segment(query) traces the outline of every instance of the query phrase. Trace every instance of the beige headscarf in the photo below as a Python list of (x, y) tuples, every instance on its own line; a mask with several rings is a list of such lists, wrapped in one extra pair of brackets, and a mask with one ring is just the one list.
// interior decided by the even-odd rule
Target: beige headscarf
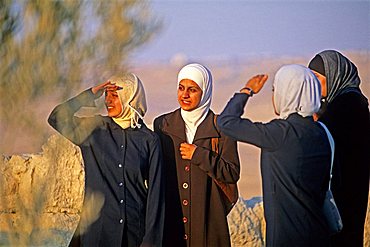
[(131, 127), (132, 128), (140, 128), (139, 119), (143, 118), (147, 110), (146, 100), (144, 88), (140, 80), (136, 75), (132, 73), (128, 73), (121, 76), (113, 76), (108, 80), (113, 83), (114, 83), (118, 86), (122, 87), (122, 89), (117, 91), (119, 97), (122, 104), (122, 111), (117, 117), (113, 117), (113, 120), (124, 129)]

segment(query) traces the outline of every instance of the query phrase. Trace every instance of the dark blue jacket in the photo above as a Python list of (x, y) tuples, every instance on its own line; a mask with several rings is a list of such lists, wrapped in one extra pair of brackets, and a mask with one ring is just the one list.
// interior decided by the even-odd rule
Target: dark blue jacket
[(261, 148), (261, 170), (262, 176), (264, 209), (266, 224), (266, 245), (275, 247), (280, 246), (329, 246), (329, 234), (325, 219), (322, 212), (322, 207), (328, 184), (331, 157), (329, 141), (323, 128), (310, 117), (303, 117), (295, 113), (290, 115), (286, 120), (279, 119), (266, 123), (254, 123), (248, 119), (242, 119), (245, 105), (249, 97), (247, 94), (240, 94), (236, 93), (228, 103), (218, 120), (218, 124), (223, 132), (239, 141), (246, 142)]
[(97, 115), (93, 117), (76, 117), (75, 113), (83, 106), (94, 106), (95, 95), (88, 89), (79, 95), (57, 106), (52, 112), (48, 120), (50, 125), (75, 144), (81, 148), (85, 166), (85, 192), (99, 192), (104, 195), (105, 201), (99, 217), (93, 224), (89, 226), (88, 230), (81, 238), (82, 246), (138, 246), (143, 243), (153, 246), (161, 246), (164, 217), (164, 193), (161, 148), (158, 136), (141, 123), (143, 127), (123, 129), (110, 118)]

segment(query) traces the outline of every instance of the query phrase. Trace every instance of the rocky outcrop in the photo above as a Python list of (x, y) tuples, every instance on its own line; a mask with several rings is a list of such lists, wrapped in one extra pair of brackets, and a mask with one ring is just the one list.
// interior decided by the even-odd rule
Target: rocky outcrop
[(0, 246), (64, 246), (68, 243), (79, 220), (79, 216), (82, 205), (84, 189), (84, 178), (83, 163), (79, 149), (73, 145), (67, 140), (59, 135), (53, 135), (42, 148), (43, 152), (39, 154), (23, 155), (14, 155), (10, 157), (1, 157), (0, 163)]
[[(83, 163), (79, 149), (64, 138), (59, 135), (52, 135), (42, 149), (42, 153), (27, 155), (14, 155), (10, 157), (3, 156), (0, 160), (0, 246), (67, 246), (79, 221), (84, 193), (84, 178)], [(257, 247), (264, 246), (265, 224), (263, 213), (262, 197), (256, 197), (249, 200), (240, 198), (228, 216), (232, 247)], [(370, 246), (370, 220), (367, 216), (364, 246)], [(369, 204), (368, 213), (370, 209)]]
[(264, 219), (262, 197), (256, 197), (249, 200), (244, 200), (241, 196), (230, 213), (229, 212), (228, 218), (231, 241), (233, 247), (259, 247), (264, 246), (265, 240), (264, 238), (265, 234), (265, 227), (266, 227)]

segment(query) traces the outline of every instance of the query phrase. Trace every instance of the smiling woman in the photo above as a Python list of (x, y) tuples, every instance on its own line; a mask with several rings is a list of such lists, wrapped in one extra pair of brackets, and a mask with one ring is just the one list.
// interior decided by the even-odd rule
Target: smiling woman
[[(166, 207), (163, 246), (180, 246), (202, 246), (225, 247), (230, 246), (230, 239), (226, 217), (229, 211), (224, 200), (225, 196), (215, 181), (218, 180), (224, 183), (236, 183), (239, 178), (240, 170), (236, 142), (220, 133), (215, 124), (215, 115), (210, 109), (213, 84), (211, 73), (207, 68), (199, 64), (189, 64), (182, 68), (178, 75), (178, 87), (177, 91), (180, 108), (172, 112), (158, 117), (154, 122), (155, 132), (159, 135), (163, 150), (166, 184), (165, 203)], [(212, 147), (214, 139), (218, 140), (218, 152)]]

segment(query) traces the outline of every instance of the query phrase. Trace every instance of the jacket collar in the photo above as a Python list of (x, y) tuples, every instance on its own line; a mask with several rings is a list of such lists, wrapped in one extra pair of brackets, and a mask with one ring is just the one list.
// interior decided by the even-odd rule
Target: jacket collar
[[(186, 140), (185, 129), (185, 123), (182, 119), (180, 109), (177, 110), (169, 114), (164, 117), (163, 126), (162, 130), (167, 134), (177, 137), (184, 141)], [(198, 127), (195, 135), (193, 143), (200, 139), (213, 138), (220, 138), (219, 132), (215, 126), (214, 119), (214, 114), (210, 109), (206, 117), (203, 121)]]

